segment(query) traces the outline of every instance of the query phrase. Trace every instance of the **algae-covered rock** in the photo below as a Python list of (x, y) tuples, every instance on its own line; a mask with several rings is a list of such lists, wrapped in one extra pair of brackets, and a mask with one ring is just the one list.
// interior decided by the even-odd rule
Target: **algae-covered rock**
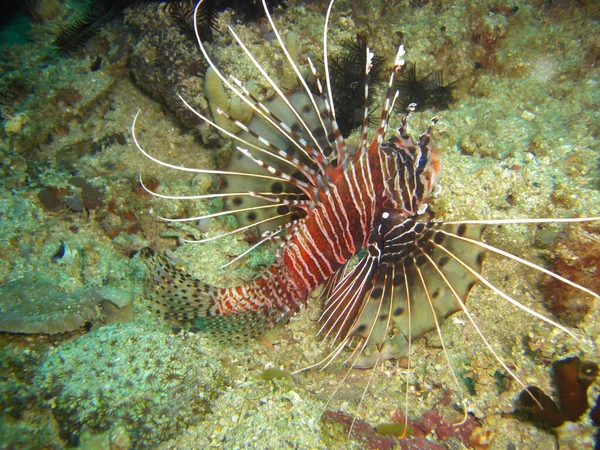
[(99, 316), (98, 307), (102, 298), (92, 289), (84, 289), (73, 292), (67, 292), (59, 288), (55, 284), (39, 275), (34, 273), (6, 284), (0, 288), (0, 331), (14, 333), (33, 333), (52, 334), (76, 330), (85, 323)]
[(97, 432), (123, 426), (131, 440), (132, 448), (154, 448), (161, 442), (172, 438), (184, 429), (201, 421), (210, 410), (211, 403), (219, 394), (225, 383), (218, 361), (202, 353), (201, 349), (191, 346), (180, 336), (168, 335), (147, 325), (129, 323), (109, 325), (94, 330), (78, 339), (63, 344), (50, 354), (39, 373), (37, 384), (44, 393), (64, 433), (78, 436), (87, 431)]
[(110, 286), (96, 286), (92, 284), (70, 291), (63, 289), (50, 279), (44, 276), (43, 272), (28, 273), (25, 277), (10, 282), (0, 287), (0, 332), (32, 334), (53, 334), (74, 331), (91, 321), (95, 319), (102, 319), (109, 322), (131, 318), (132, 311), (133, 294), (127, 291)]

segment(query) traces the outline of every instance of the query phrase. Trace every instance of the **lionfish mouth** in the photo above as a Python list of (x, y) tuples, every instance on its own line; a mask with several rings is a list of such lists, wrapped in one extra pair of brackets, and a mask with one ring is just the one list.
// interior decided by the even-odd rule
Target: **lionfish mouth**
[[(276, 261), (251, 283), (231, 288), (216, 288), (182, 271), (151, 248), (140, 252), (148, 268), (145, 289), (150, 309), (172, 320), (194, 320), (214, 339), (232, 342), (247, 340), (295, 314), (319, 286), (324, 285), (324, 302), (319, 324), (324, 341), (332, 345), (326, 357), (305, 369), (326, 367), (339, 358), (348, 364), (345, 381), (353, 368), (373, 368), (369, 380), (357, 402), (359, 410), (376, 369), (390, 359), (402, 359), (410, 372), (423, 363), (414, 343), (419, 338), (438, 339), (456, 393), (463, 397), (465, 415), (469, 408), (461, 379), (472, 357), (449, 350), (444, 321), (449, 317), (465, 324), (470, 337), (477, 338), (500, 371), (526, 390), (527, 371), (504, 355), (508, 352), (489, 338), (488, 324), (520, 311), (526, 320), (543, 323), (561, 332), (579, 346), (595, 338), (561, 324), (543, 308), (515, 293), (536, 291), (536, 279), (543, 276), (596, 304), (600, 296), (593, 290), (520, 255), (521, 251), (508, 241), (506, 250), (481, 239), (487, 226), (572, 224), (579, 227), (600, 217), (467, 220), (429, 220), (425, 214), (430, 204), (435, 208), (435, 191), (441, 168), (441, 156), (431, 142), (437, 119), (415, 140), (408, 135), (408, 125), (414, 106), (404, 115), (396, 134), (389, 138), (387, 132), (398, 93), (394, 78), (404, 65), (404, 46), (397, 52), (374, 132), (369, 133), (369, 76), (374, 55), (367, 47), (364, 57), (364, 112), (356, 150), (351, 150), (338, 128), (338, 115), (351, 113), (336, 110), (328, 52), (328, 31), (334, 0), (328, 3), (323, 41), (323, 75), (307, 59), (317, 88), (310, 86), (272, 19), (266, 0), (262, 0), (267, 19), (290, 70), (298, 80), (298, 88), (286, 93), (261, 64), (231, 26), (228, 31), (275, 95), (263, 101), (237, 78), (225, 75), (211, 58), (195, 24), (199, 48), (210, 68), (205, 77), (215, 77), (253, 114), (242, 122), (220, 107), (213, 110), (214, 119), (180, 98), (192, 113), (233, 141), (234, 153), (228, 166), (221, 169), (189, 168), (159, 160), (141, 147), (136, 132), (139, 111), (132, 124), (132, 136), (139, 151), (155, 163), (177, 171), (221, 177), (220, 191), (183, 196), (155, 192), (142, 185), (151, 195), (168, 200), (223, 201), (225, 210), (188, 218), (163, 218), (169, 222), (202, 222), (233, 214), (238, 224), (223, 233), (191, 241), (201, 243), (255, 231), (254, 244), (230, 262), (236, 262), (260, 246), (271, 245), (276, 251)], [(508, 290), (504, 278), (509, 273), (528, 285)], [(479, 301), (488, 302), (494, 320), (486, 320), (481, 309), (471, 307)], [(495, 260), (493, 270), (481, 270), (485, 254)], [(590, 268), (598, 279), (598, 266)], [(462, 360), (462, 367), (456, 368), (455, 359)], [(407, 381), (405, 407), (409, 404)]]

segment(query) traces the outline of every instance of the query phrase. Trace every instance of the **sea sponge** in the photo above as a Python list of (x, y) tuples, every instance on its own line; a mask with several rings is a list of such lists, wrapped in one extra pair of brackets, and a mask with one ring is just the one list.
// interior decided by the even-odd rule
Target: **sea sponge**
[(577, 356), (552, 362), (554, 383), (557, 391), (558, 403), (553, 400), (539, 388), (531, 385), (521, 392), (517, 404), (517, 413), (525, 418), (529, 418), (544, 426), (556, 428), (562, 425), (565, 421), (578, 422), (589, 407), (587, 395), (588, 388), (596, 379), (599, 373), (599, 365), (590, 361), (581, 361)]
[(209, 411), (211, 403), (225, 385), (218, 361), (202, 354), (202, 350), (185, 343), (182, 337), (166, 334), (149, 325), (128, 323), (108, 325), (94, 330), (78, 339), (62, 344), (48, 358), (40, 370), (36, 385), (44, 392), (48, 405), (53, 405), (53, 414), (60, 424), (62, 436), (78, 436), (87, 431), (95, 433), (124, 426), (134, 448), (156, 448), (160, 442), (173, 438), (182, 430), (202, 420)]

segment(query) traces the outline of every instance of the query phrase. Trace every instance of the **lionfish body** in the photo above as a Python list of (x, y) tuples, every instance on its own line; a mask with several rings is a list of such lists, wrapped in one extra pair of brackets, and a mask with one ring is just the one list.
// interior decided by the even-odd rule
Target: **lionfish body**
[[(455, 312), (463, 310), (488, 349), (508, 373), (517, 377), (495, 352), (466, 309), (466, 297), (478, 281), (515, 306), (569, 333), (565, 328), (535, 312), (500, 291), (481, 275), (483, 253), (491, 251), (559, 279), (596, 298), (598, 295), (540, 267), (481, 242), (485, 224), (572, 222), (598, 219), (532, 219), (520, 221), (485, 221), (435, 222), (428, 219), (427, 205), (441, 171), (441, 156), (430, 144), (430, 134), (436, 121), (415, 141), (407, 135), (408, 112), (395, 136), (386, 140), (387, 123), (394, 103), (394, 74), (403, 67), (403, 47), (397, 53), (377, 129), (368, 143), (366, 138), (369, 114), (365, 106), (361, 143), (356, 151), (350, 151), (337, 127), (330, 88), (313, 95), (288, 53), (267, 10), (267, 16), (285, 54), (305, 90), (284, 94), (262, 69), (231, 29), (231, 33), (277, 92), (275, 99), (262, 104), (235, 79), (231, 83), (214, 65), (200, 41), (199, 45), (210, 66), (229, 88), (253, 109), (255, 118), (248, 124), (239, 123), (219, 109), (219, 113), (243, 130), (235, 135), (189, 107), (195, 114), (235, 140), (237, 150), (227, 170), (188, 169), (158, 161), (139, 146), (133, 124), (133, 136), (140, 151), (154, 161), (177, 170), (221, 175), (227, 180), (220, 194), (198, 195), (197, 199), (224, 198), (227, 212), (238, 217), (238, 228), (227, 235), (257, 227), (263, 234), (256, 246), (268, 242), (279, 244), (276, 261), (254, 281), (232, 288), (215, 288), (182, 271), (151, 249), (143, 249), (142, 256), (150, 270), (145, 289), (153, 310), (171, 319), (186, 320), (199, 318), (207, 332), (220, 339), (246, 339), (261, 333), (283, 318), (293, 315), (325, 281), (325, 307), (320, 320), (323, 332), (336, 346), (322, 364), (327, 364), (349, 346), (354, 346), (352, 367), (372, 367), (385, 360), (409, 353), (412, 340), (433, 329), (440, 333), (440, 322)], [(364, 66), (367, 80), (372, 55), (367, 49)], [(222, 215), (212, 215), (178, 220), (195, 220)], [(325, 57), (325, 80), (329, 77)]]
[[(345, 291), (336, 296), (338, 306), (327, 315), (326, 326), (346, 334), (352, 328), (365, 332), (359, 320), (362, 299), (368, 291), (374, 291), (379, 274), (396, 272), (395, 285), (401, 284), (403, 270), (395, 267), (404, 264), (403, 259), (417, 257), (425, 247), (430, 254), (432, 245), (427, 245), (434, 223), (420, 222), (423, 206), (437, 179), (441, 164), (438, 153), (429, 147), (429, 134), (425, 133), (418, 143), (406, 136), (406, 117), (399, 136), (382, 143), (378, 136), (371, 143), (343, 162), (326, 163), (323, 173), (312, 173), (316, 180), (305, 193), (311, 196), (307, 206), (293, 205), (293, 201), (284, 201), (278, 212), (288, 214), (292, 206), (303, 216), (287, 225), (288, 235), (283, 241), (277, 261), (259, 277), (246, 285), (223, 289), (215, 289), (189, 277), (178, 274), (178, 270), (149, 250), (144, 250), (153, 273), (147, 292), (150, 297), (156, 299), (156, 310), (172, 318), (185, 319), (207, 316), (205, 323), (209, 331), (223, 335), (220, 329), (225, 328), (232, 338), (259, 334), (283, 317), (295, 312), (307, 301), (311, 293), (324, 282), (335, 276), (336, 282), (327, 287), (330, 294), (344, 285)], [(347, 263), (363, 249), (368, 249), (368, 255), (351, 277), (343, 276)], [(408, 309), (400, 304), (392, 309), (400, 316)], [(348, 310), (345, 305), (349, 298), (353, 303)], [(283, 201), (278, 198), (270, 201)]]

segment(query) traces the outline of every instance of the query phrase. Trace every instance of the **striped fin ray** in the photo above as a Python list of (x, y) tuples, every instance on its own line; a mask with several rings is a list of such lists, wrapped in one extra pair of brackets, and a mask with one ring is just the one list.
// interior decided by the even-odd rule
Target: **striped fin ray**
[[(351, 321), (352, 325), (346, 327), (348, 336), (359, 338), (361, 342), (368, 341), (367, 346), (352, 366), (360, 368), (371, 367), (377, 362), (406, 355), (409, 341), (437, 328), (445, 318), (461, 309), (454, 296), (454, 291), (464, 301), (478, 278), (465, 267), (469, 268), (476, 274), (480, 273), (484, 250), (461, 241), (444, 242), (443, 234), (436, 230), (440, 224), (410, 221), (390, 232), (384, 244), (377, 268), (370, 273), (372, 286), (362, 300), (360, 310)], [(453, 228), (461, 227), (460, 232), (472, 239), (480, 239), (484, 226), (477, 225), (457, 226)], [(452, 290), (440, 275), (429, 264), (425, 255), (431, 257), (447, 280), (451, 282)], [(436, 247), (436, 241), (448, 248), (466, 267), (447, 255), (444, 251)]]
[[(288, 99), (281, 89), (267, 73), (254, 57), (247, 47), (237, 35), (230, 25), (228, 29), (238, 44), (246, 54), (247, 58), (251, 61), (265, 79), (269, 82), (270, 86), (274, 89), (278, 96), (288, 107), (292, 114), (293, 114), (305, 133), (309, 136), (310, 140), (316, 145), (316, 149), (320, 155), (327, 156), (325, 149), (321, 147), (319, 142), (313, 134), (311, 128), (306, 123), (304, 119), (304, 114), (298, 111)], [(281, 47), (284, 48), (283, 42), (280, 42)], [(270, 13), (266, 12), (266, 13), (270, 18)], [(324, 129), (324, 126), (322, 120), (321, 122)], [(271, 20), (271, 24), (274, 25)]]
[[(200, 39), (198, 44), (210, 67), (226, 86), (255, 112), (251, 121), (248, 125), (235, 120), (222, 110), (216, 111), (243, 130), (235, 136), (197, 111), (182, 98), (181, 99), (191, 112), (218, 130), (234, 139), (237, 144), (229, 165), (223, 170), (194, 170), (200, 173), (222, 175), (221, 194), (212, 198), (223, 198), (225, 211), (236, 216), (240, 230), (256, 224), (261, 236), (304, 217), (305, 211), (302, 206), (315, 190), (317, 170), (324, 174), (323, 164), (331, 155), (333, 150), (328, 140), (332, 127), (323, 113), (325, 108), (323, 100), (312, 94), (281, 39), (268, 11), (267, 16), (273, 26), (281, 47), (304, 87), (304, 91), (285, 94), (260, 65), (230, 26), (229, 31), (250, 60), (275, 91), (276, 95), (268, 102), (261, 102), (233, 76), (230, 80), (213, 64)], [(216, 214), (182, 219), (174, 221), (194, 221), (217, 217)], [(269, 200), (268, 195), (280, 196), (275, 203)], [(138, 145), (141, 152), (147, 155)]]
[[(312, 92), (301, 72), (285, 45), (268, 9), (266, 0), (262, 0), (263, 7), (266, 13), (265, 14), (282, 50), (286, 57), (290, 66), (294, 71), (298, 80), (302, 86), (313, 107), (312, 111), (317, 114), (318, 119), (321, 126), (321, 130), (327, 135), (331, 124), (327, 122), (326, 116), (321, 113), (321, 106), (317, 104), (318, 97), (312, 95)], [(297, 110), (305, 114), (309, 113), (308, 108), (299, 109)], [(309, 57), (309, 62), (312, 69), (313, 65)], [(321, 101), (324, 97), (321, 92)], [(325, 100), (325, 108), (327, 108), (327, 103)], [(320, 148), (319, 143), (317, 141), (317, 147)], [(332, 155), (323, 154), (323, 156), (330, 156)]]
[[(310, 158), (316, 163), (320, 152), (323, 157), (327, 156), (317, 147), (316, 149), (292, 138), (289, 128), (270, 117), (270, 115), (263, 110), (260, 104), (258, 104), (246, 95), (243, 90), (231, 83), (227, 77), (219, 70), (210, 57), (200, 37), (197, 21), (194, 21), (194, 28), (199, 48), (208, 64), (225, 85), (257, 114), (261, 116), (283, 135), (291, 141)], [(285, 98), (285, 94), (281, 90), (267, 74), (244, 44), (229, 26), (230, 32), (244, 51), (249, 59), (265, 77), (282, 101), (287, 104), (291, 111), (302, 125), (304, 130), (310, 134), (309, 128), (303, 123), (302, 117), (289, 101)], [(201, 3), (199, 1), (195, 9), (196, 14)], [(271, 16), (266, 7), (265, 14), (269, 17)]]
[[(188, 172), (220, 175), (223, 179), (221, 193), (190, 196), (172, 196), (153, 192), (142, 183), (143, 188), (153, 196), (169, 199), (188, 200), (194, 199), (205, 200), (219, 198), (223, 199), (225, 204), (225, 212), (178, 219), (161, 218), (169, 222), (185, 221), (190, 222), (213, 218), (234, 213), (237, 217), (239, 226), (238, 231), (243, 231), (257, 224), (259, 231), (263, 234), (300, 219), (304, 216), (304, 207), (308, 198), (307, 193), (313, 191), (305, 189), (314, 181), (315, 172), (300, 161), (278, 146), (295, 149), (290, 143), (284, 144), (285, 140), (280, 134), (271, 129), (271, 134), (266, 136), (272, 137), (275, 143), (271, 144), (261, 135), (270, 129), (263, 124), (261, 128), (262, 117), (254, 121), (238, 136), (228, 132), (195, 110), (184, 101), (193, 113), (249, 148), (256, 150), (255, 154), (261, 154), (263, 158), (259, 159), (244, 148), (239, 147), (226, 170), (215, 170), (188, 168), (174, 165), (161, 161), (147, 153), (139, 144), (136, 133), (137, 114), (132, 125), (132, 134), (137, 147), (146, 157), (166, 167)], [(295, 95), (293, 101), (300, 104), (307, 101), (300, 95)], [(275, 111), (280, 112), (282, 106), (275, 104)], [(255, 127), (259, 130), (252, 132), (250, 127)], [(202, 242), (202, 239), (189, 242)], [(265, 143), (270, 144), (265, 149)]]
[[(408, 355), (410, 365), (410, 343), (432, 330), (437, 330), (451, 374), (460, 390), (440, 329), (442, 322), (450, 315), (462, 311), (488, 351), (511, 377), (525, 389), (525, 384), (500, 356), (470, 313), (466, 303), (471, 288), (478, 282), (512, 305), (581, 341), (574, 333), (550, 318), (524, 305), (498, 288), (481, 274), (483, 256), (490, 251), (566, 283), (598, 299), (600, 295), (589, 290), (542, 267), (483, 242), (482, 233), (488, 225), (515, 223), (568, 223), (594, 221), (599, 218), (575, 219), (519, 219), (452, 222), (417, 222), (412, 220), (401, 222), (387, 231), (381, 255), (368, 271), (357, 271), (352, 282), (356, 285), (368, 286), (358, 293), (340, 289), (345, 279), (338, 275), (335, 285), (328, 286), (328, 295), (347, 295), (346, 299), (335, 298), (336, 303), (343, 304), (354, 294), (352, 315), (343, 319), (343, 333), (339, 333), (340, 345), (351, 346), (352, 351), (347, 360), (352, 368), (373, 368), (385, 360)], [(342, 352), (338, 347), (320, 363), (327, 365)], [(325, 311), (323, 318), (326, 324), (330, 317), (345, 311)], [(361, 280), (360, 274), (371, 278)]]
[(377, 268), (376, 258), (367, 253), (358, 263), (355, 267), (343, 276), (341, 275), (346, 268), (346, 265), (339, 269), (333, 279), (338, 281), (328, 287), (329, 290), (324, 307), (324, 310), (319, 320), (322, 324), (320, 333), (326, 330), (325, 339), (331, 336), (335, 342), (340, 338), (346, 337), (361, 307), (363, 298), (366, 293), (372, 286), (372, 278)]

